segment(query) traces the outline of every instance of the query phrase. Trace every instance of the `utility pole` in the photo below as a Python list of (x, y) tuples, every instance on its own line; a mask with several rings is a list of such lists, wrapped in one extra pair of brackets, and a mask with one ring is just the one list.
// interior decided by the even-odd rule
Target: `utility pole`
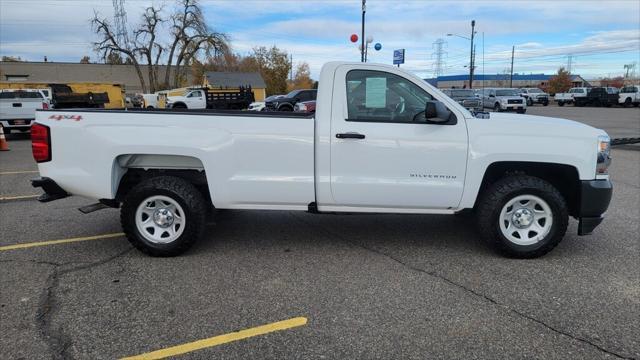
[(366, 0), (362, 0), (362, 22), (361, 43), (361, 62), (365, 62), (365, 20), (366, 4)]
[(470, 71), (469, 84), (469, 88), (471, 89), (473, 88), (473, 84), (474, 64), (474, 47), (473, 43), (475, 31), (474, 29), (475, 27), (475, 20), (472, 20), (471, 24), (472, 28), (471, 34), (470, 61)]
[(293, 78), (294, 74), (293, 75), (294, 70), (293, 65), (292, 54), (290, 54), (290, 68), (291, 66), (290, 75), (290, 81), (293, 82)]
[(574, 57), (570, 54), (568, 55), (567, 64), (567, 70), (569, 74), (572, 72), (572, 57)]
[(510, 86), (508, 87), (512, 88), (513, 86), (513, 72), (514, 58), (514, 54), (515, 46), (512, 46), (512, 53), (511, 62), (510, 79)]

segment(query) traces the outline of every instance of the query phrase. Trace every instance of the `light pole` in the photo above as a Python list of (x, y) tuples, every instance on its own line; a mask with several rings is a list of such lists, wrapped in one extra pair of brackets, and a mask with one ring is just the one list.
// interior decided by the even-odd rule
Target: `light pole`
[(470, 41), (471, 45), (470, 50), (470, 64), (469, 69), (470, 73), (469, 80), (469, 88), (472, 88), (473, 82), (474, 68), (475, 70), (474, 61), (474, 43), (473, 45), (474, 40), (475, 30), (474, 31), (475, 25), (475, 20), (472, 20), (471, 24), (472, 28), (471, 34), (471, 38), (455, 34), (449, 33), (448, 32), (447, 36), (454, 36), (462, 38)]
[(365, 62), (365, 20), (366, 4), (366, 0), (362, 0), (362, 23), (361, 44), (361, 62)]

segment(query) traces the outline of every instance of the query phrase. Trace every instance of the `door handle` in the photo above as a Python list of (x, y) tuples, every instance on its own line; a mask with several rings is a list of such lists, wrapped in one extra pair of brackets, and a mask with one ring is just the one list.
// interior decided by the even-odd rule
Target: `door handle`
[(336, 134), (336, 138), (341, 139), (364, 139), (366, 135), (353, 132), (349, 132), (347, 133), (338, 133)]

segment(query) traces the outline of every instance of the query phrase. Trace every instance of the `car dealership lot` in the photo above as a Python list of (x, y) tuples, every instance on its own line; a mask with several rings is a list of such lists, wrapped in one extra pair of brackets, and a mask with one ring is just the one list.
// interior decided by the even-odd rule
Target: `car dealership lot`
[[(638, 228), (640, 215), (640, 152), (637, 144), (614, 149), (611, 172), (615, 187), (613, 200), (604, 222), (591, 236), (578, 237), (573, 219), (563, 242), (547, 256), (532, 260), (509, 260), (495, 254), (477, 239), (472, 220), (465, 217), (410, 215), (316, 215), (290, 212), (222, 211), (212, 220), (204, 239), (185, 255), (174, 258), (150, 258), (134, 250), (120, 233), (118, 210), (109, 209), (82, 216), (76, 209), (92, 201), (74, 197), (42, 205), (30, 197), (38, 193), (27, 181), (37, 175), (25, 135), (9, 136), (11, 151), (0, 155), (0, 322), (3, 335), (0, 340), (0, 358), (115, 358), (133, 356), (276, 322), (292, 320), (291, 327), (223, 345), (211, 340), (204, 348), (186, 353), (185, 358), (553, 358), (640, 358), (640, 284)], [(640, 110), (636, 108), (581, 108), (550, 106), (529, 107), (527, 114), (565, 117), (606, 129), (612, 137), (640, 137)], [(66, 239), (70, 242), (52, 244), (45, 241)]]

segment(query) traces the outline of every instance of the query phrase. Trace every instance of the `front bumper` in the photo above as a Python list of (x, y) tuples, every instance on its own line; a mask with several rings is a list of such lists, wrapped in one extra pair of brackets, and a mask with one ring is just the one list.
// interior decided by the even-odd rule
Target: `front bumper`
[(39, 177), (41, 178), (32, 179), (31, 182), (33, 187), (36, 188), (41, 187), (45, 193), (39, 196), (37, 200), (41, 202), (48, 202), (64, 198), (70, 196), (67, 192), (60, 187), (55, 181), (47, 177)]
[(581, 185), (579, 202), (578, 215), (577, 217), (579, 221), (578, 230), (578, 235), (590, 235), (596, 227), (601, 223), (604, 218), (603, 215), (606, 211), (611, 201), (613, 185), (610, 180), (589, 180), (587, 181), (581, 181)]

